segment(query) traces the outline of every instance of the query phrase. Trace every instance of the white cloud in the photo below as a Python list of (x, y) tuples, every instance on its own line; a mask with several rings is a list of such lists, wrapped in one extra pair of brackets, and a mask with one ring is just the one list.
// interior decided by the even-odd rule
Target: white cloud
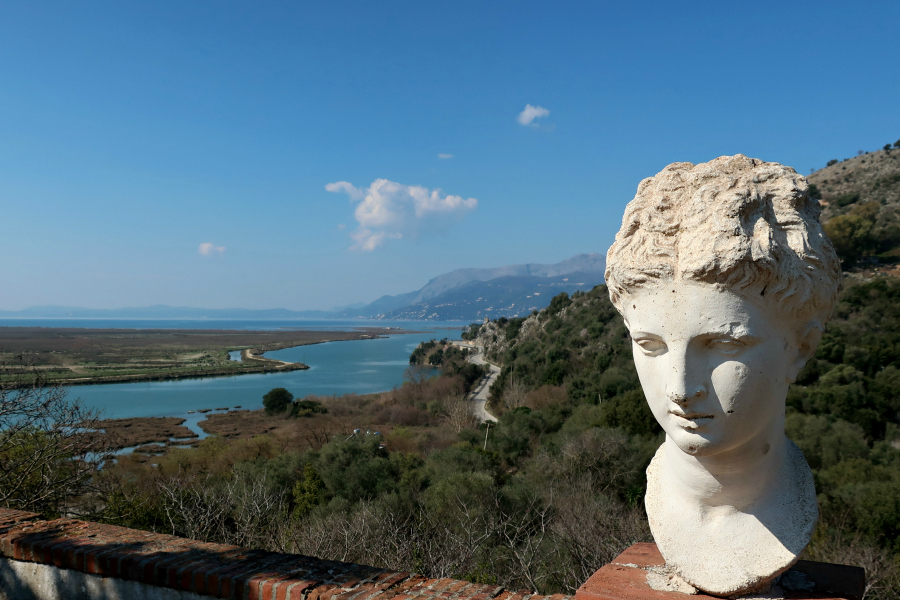
[(444, 229), (463, 219), (466, 214), (477, 207), (478, 199), (451, 195), (443, 195), (439, 189), (431, 190), (421, 186), (409, 186), (383, 179), (377, 179), (366, 189), (357, 188), (348, 182), (331, 183), (325, 186), (326, 191), (346, 194), (357, 203), (354, 216), (358, 224), (357, 229), (350, 234), (355, 243), (351, 248), (366, 251), (372, 251), (388, 239), (415, 238), (420, 231)]
[(550, 113), (550, 111), (540, 106), (534, 106), (527, 104), (524, 110), (519, 114), (517, 119), (520, 124), (525, 126), (538, 125), (532, 122), (538, 118), (547, 117)]
[(353, 200), (360, 200), (363, 198), (364, 194), (363, 190), (358, 189), (348, 182), (344, 181), (339, 181), (341, 182), (330, 183), (325, 186), (326, 191), (337, 193), (344, 192)]
[(455, 156), (453, 154), (441, 153), (439, 153), (438, 156), (439, 159), (451, 159)]
[(198, 250), (199, 254), (204, 256), (208, 256), (218, 254), (220, 255), (225, 253), (226, 248), (223, 246), (216, 246), (210, 242), (200, 243)]

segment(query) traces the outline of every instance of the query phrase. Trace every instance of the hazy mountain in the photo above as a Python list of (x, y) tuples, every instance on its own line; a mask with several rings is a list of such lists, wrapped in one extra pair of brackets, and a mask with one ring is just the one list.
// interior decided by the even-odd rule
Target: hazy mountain
[(552, 296), (561, 292), (585, 291), (602, 282), (605, 260), (601, 254), (581, 254), (556, 264), (524, 264), (490, 268), (459, 269), (432, 279), (421, 289), (401, 294), (384, 296), (368, 304), (350, 304), (327, 311), (295, 311), (284, 309), (253, 310), (249, 309), (209, 309), (160, 305), (144, 307), (109, 309), (92, 309), (58, 306), (33, 307), (18, 311), (0, 311), (0, 318), (180, 319), (243, 319), (247, 320), (334, 319), (362, 318), (369, 319), (426, 320), (479, 320), (486, 316), (492, 317), (524, 315), (547, 306)]
[(558, 277), (573, 273), (603, 273), (605, 266), (605, 258), (602, 254), (593, 253), (589, 254), (581, 254), (556, 264), (537, 264), (533, 263), (507, 266), (495, 268), (477, 268), (461, 269), (436, 277), (423, 287), (413, 299), (411, 304), (420, 303), (434, 298), (445, 292), (463, 285), (472, 281), (488, 281), (503, 277)]
[(452, 320), (479, 321), (486, 317), (490, 318), (528, 316), (533, 310), (539, 310), (548, 306), (552, 297), (562, 292), (571, 294), (577, 291), (589, 291), (595, 286), (603, 282), (602, 273), (594, 271), (586, 273), (570, 273), (563, 277), (516, 276), (500, 277), (485, 281), (471, 281), (437, 295), (424, 302), (417, 303), (388, 312), (375, 318), (403, 320)]
[[(384, 296), (363, 308), (342, 312), (346, 316), (391, 319), (468, 320), (490, 316), (514, 316), (497, 310), (515, 310), (528, 303), (539, 309), (549, 304), (549, 297), (543, 302), (544, 291), (538, 286), (547, 284), (551, 278), (559, 285), (557, 293), (564, 291), (571, 292), (581, 288), (573, 285), (575, 277), (589, 289), (604, 280), (605, 256), (595, 253), (578, 255), (556, 264), (539, 264), (535, 263), (512, 265), (494, 268), (469, 268), (456, 270), (434, 278), (419, 290), (394, 296)], [(478, 304), (478, 297), (490, 299), (495, 312), (487, 311), (488, 305)], [(561, 281), (567, 275), (572, 275), (573, 283)], [(434, 317), (430, 314), (458, 315), (453, 317)], [(532, 299), (527, 297), (535, 290), (540, 294)], [(477, 285), (485, 282), (497, 282), (492, 285)], [(428, 311), (441, 304), (441, 310)]]

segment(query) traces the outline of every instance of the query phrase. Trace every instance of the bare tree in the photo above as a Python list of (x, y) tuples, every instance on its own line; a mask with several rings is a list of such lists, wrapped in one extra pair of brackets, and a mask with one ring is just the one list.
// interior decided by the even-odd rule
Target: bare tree
[(473, 402), (460, 395), (454, 395), (445, 398), (443, 401), (443, 409), (445, 418), (449, 425), (458, 433), (464, 429), (475, 427), (479, 423), (474, 411), (474, 406)]
[(78, 400), (70, 401), (67, 397), (67, 388), (46, 381), (39, 372), (29, 369), (18, 369), (3, 366), (0, 370), (0, 505), (50, 514), (79, 513), (72, 501), (92, 489), (92, 479), (104, 462), (112, 456), (115, 440), (99, 430), (98, 412), (84, 408)]
[(525, 406), (525, 400), (528, 389), (517, 378), (513, 376), (509, 380), (504, 387), (502, 394), (502, 403), (507, 410), (513, 410), (520, 407)]
[(556, 574), (551, 567), (555, 561), (547, 561), (547, 554), (555, 549), (555, 544), (550, 543), (553, 535), (553, 527), (552, 494), (549, 494), (548, 502), (536, 495), (529, 498), (528, 503), (514, 513), (504, 512), (501, 516), (502, 525), (501, 529), (505, 547), (511, 556), (515, 571), (519, 580), (524, 582), (533, 591), (543, 589), (543, 584)]
[(645, 514), (638, 508), (627, 508), (620, 503), (595, 492), (596, 483), (588, 476), (556, 491), (553, 505), (555, 512), (551, 527), (554, 540), (560, 553), (559, 563), (561, 568), (560, 581), (565, 589), (573, 591), (585, 581), (601, 566), (610, 562), (620, 553), (634, 543), (651, 540)]
[(158, 482), (158, 488), (162, 494), (164, 511), (171, 527), (171, 535), (181, 535), (193, 539), (215, 542), (224, 542), (228, 539), (227, 530), (227, 521), (233, 509), (232, 499), (220, 481), (210, 475), (201, 478), (189, 479), (180, 474)]
[(287, 522), (287, 503), (283, 495), (271, 481), (266, 472), (256, 475), (242, 471), (237, 471), (233, 479), (226, 484), (225, 490), (233, 505), (231, 517), (232, 527), (227, 543), (243, 546), (272, 549), (271, 547), (280, 537), (278, 528)]
[(496, 493), (486, 499), (455, 491), (445, 510), (437, 510), (424, 504), (420, 506), (418, 518), (418, 530), (414, 541), (427, 572), (434, 577), (457, 577), (461, 574), (473, 571), (479, 556), (499, 529), (501, 516), (497, 508)]
[(283, 495), (269, 479), (266, 473), (254, 473), (238, 470), (230, 480), (207, 475), (203, 477), (186, 477), (182, 474), (158, 481), (157, 485), (163, 497), (163, 507), (173, 535), (182, 535), (189, 538), (258, 548), (283, 550), (285, 545), (282, 529), (288, 520), (287, 505)]

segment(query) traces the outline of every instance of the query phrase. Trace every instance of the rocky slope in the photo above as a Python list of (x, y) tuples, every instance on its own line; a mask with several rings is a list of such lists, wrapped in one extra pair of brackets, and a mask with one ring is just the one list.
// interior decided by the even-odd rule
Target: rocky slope
[(825, 168), (809, 175), (810, 193), (821, 200), (823, 207), (822, 219), (827, 233), (835, 245), (845, 270), (853, 272), (872, 270), (879, 266), (894, 265), (900, 261), (900, 148), (885, 148), (876, 152), (866, 153), (842, 161), (832, 160)]
[(808, 176), (807, 180), (819, 190), (823, 208), (823, 221), (851, 211), (853, 205), (874, 201), (893, 211), (900, 205), (900, 147), (889, 150), (881, 150), (838, 161)]

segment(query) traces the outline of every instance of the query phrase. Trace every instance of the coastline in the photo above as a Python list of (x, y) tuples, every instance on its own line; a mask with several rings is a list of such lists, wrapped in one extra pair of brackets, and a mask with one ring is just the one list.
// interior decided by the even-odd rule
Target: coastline
[[(249, 374), (264, 374), (308, 370), (309, 366), (300, 362), (287, 362), (262, 356), (267, 352), (328, 342), (382, 339), (391, 335), (419, 333), (411, 330), (386, 328), (361, 327), (353, 331), (311, 331), (306, 329), (292, 332), (211, 330), (199, 332), (195, 330), (159, 330), (145, 331), (125, 330), (115, 331), (118, 343), (127, 336), (135, 339), (148, 336), (178, 338), (176, 352), (194, 352), (193, 359), (203, 354), (209, 358), (217, 353), (241, 350), (241, 361), (237, 363), (216, 359), (214, 364), (172, 363), (162, 366), (158, 357), (164, 354), (171, 355), (173, 343), (155, 348), (140, 348), (139, 364), (131, 365), (92, 365), (76, 354), (70, 354), (67, 348), (54, 348), (36, 338), (28, 340), (30, 347), (16, 358), (54, 355), (52, 362), (36, 363), (13, 366), (14, 370), (34, 370), (45, 373), (45, 383), (53, 385), (74, 386), (227, 377)], [(109, 330), (73, 329), (54, 329), (65, 334), (61, 338), (78, 338), (103, 337), (97, 342), (101, 346), (108, 345)], [(185, 334), (199, 334), (205, 337), (224, 336), (228, 339), (205, 339), (203, 344), (188, 344), (183, 341)], [(21, 328), (46, 336), (51, 330), (42, 328)], [(106, 373), (89, 373), (98, 366)], [(15, 328), (2, 328), (6, 337)], [(7, 381), (5, 385), (17, 388), (15, 381)], [(249, 342), (252, 346), (231, 345)], [(124, 370), (129, 372), (118, 374), (114, 370)], [(66, 343), (72, 344), (74, 340), (68, 339)], [(17, 341), (21, 344), (21, 335)]]
[(70, 379), (52, 379), (52, 383), (66, 386), (87, 385), (110, 383), (123, 383), (147, 381), (159, 381), (183, 379), (238, 376), (246, 374), (271, 373), (306, 370), (311, 367), (302, 363), (285, 363), (268, 359), (263, 359), (277, 364), (270, 365), (265, 364), (243, 367), (208, 369), (200, 369), (182, 373), (147, 373), (76, 378)]

